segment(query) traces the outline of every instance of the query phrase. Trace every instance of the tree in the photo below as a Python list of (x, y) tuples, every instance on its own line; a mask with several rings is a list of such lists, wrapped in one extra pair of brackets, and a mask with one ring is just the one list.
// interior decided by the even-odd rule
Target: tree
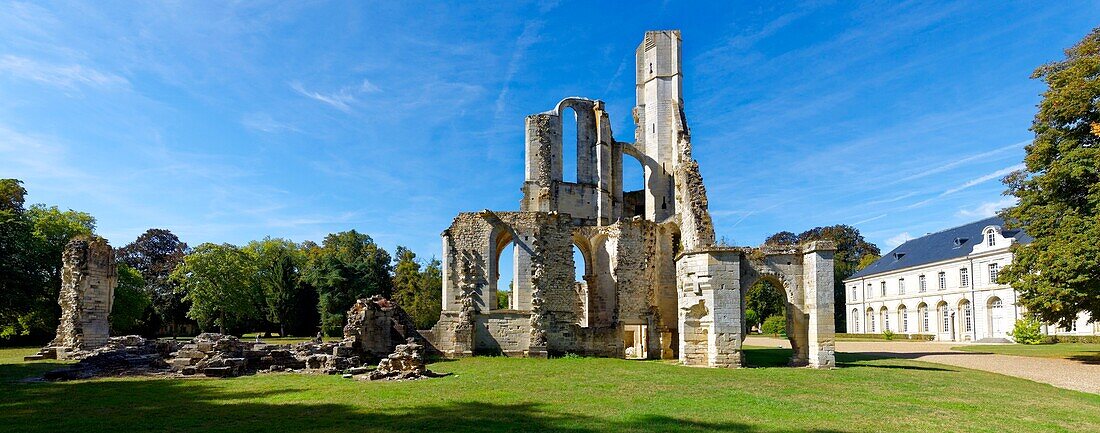
[(321, 318), (322, 331), (329, 335), (339, 335), (344, 325), (346, 312), (354, 303), (356, 299), (367, 297), (377, 294), (390, 297), (393, 288), (392, 269), (390, 255), (367, 235), (352, 231), (327, 235), (321, 246), (310, 252), (310, 259), (303, 277), (304, 281), (317, 289), (319, 296), (318, 308)]
[(234, 245), (203, 243), (194, 249), (170, 275), (170, 280), (178, 285), (178, 290), (185, 294), (185, 299), (191, 303), (187, 316), (197, 321), (203, 327), (216, 323), (220, 332), (224, 334), (227, 328), (239, 326), (251, 320), (260, 318), (260, 310), (256, 307), (264, 302), (255, 282), (256, 269), (248, 253)]
[(1045, 322), (1068, 326), (1081, 311), (1089, 312), (1092, 322), (1100, 319), (1100, 226), (1100, 105), (1100, 28), (1096, 28), (1078, 43), (1065, 51), (1066, 59), (1041, 66), (1031, 75), (1048, 85), (1031, 126), (1036, 138), (1025, 148), (1024, 169), (1006, 176), (1007, 193), (1019, 199), (1018, 205), (1004, 211), (1002, 215), (1010, 226), (1022, 229), (1035, 240), (1027, 245), (1013, 244), (1014, 262), (999, 273), (999, 282), (1010, 284), (1019, 294), (1019, 303)]
[[(796, 236), (789, 232), (779, 232), (766, 239), (765, 244), (778, 245), (794, 245), (809, 241), (824, 240), (832, 241), (836, 246), (837, 250), (834, 256), (834, 301), (837, 306), (845, 306), (846, 294), (843, 281), (860, 269), (868, 265), (878, 258), (881, 253), (877, 246), (865, 240), (856, 228), (847, 225), (839, 224), (831, 226), (817, 227), (803, 232)], [(846, 329), (845, 314), (835, 314), (835, 329)], [(763, 317), (767, 317), (766, 312), (756, 311)]]
[(153, 311), (162, 323), (168, 324), (174, 334), (178, 323), (185, 320), (189, 306), (184, 302), (183, 293), (178, 291), (169, 278), (174, 269), (182, 263), (188, 251), (188, 246), (169, 230), (153, 228), (146, 231), (134, 241), (116, 251), (117, 260), (135, 269), (142, 275), (145, 285), (144, 290), (151, 299)]
[(115, 289), (112, 307), (109, 318), (111, 333), (116, 335), (133, 333), (141, 327), (144, 314), (151, 303), (151, 299), (145, 291), (145, 281), (137, 270), (123, 263), (117, 265), (118, 283)]
[(20, 324), (19, 319), (29, 311), (28, 307), (37, 296), (42, 296), (41, 279), (37, 277), (36, 260), (34, 254), (35, 242), (32, 231), (32, 224), (23, 207), (26, 191), (21, 185), (21, 181), (14, 179), (0, 179), (0, 337), (9, 337), (26, 334), (26, 330)]
[(770, 280), (765, 279), (761, 279), (751, 286), (746, 294), (746, 309), (754, 311), (760, 317), (781, 316), (785, 314), (786, 310), (786, 296), (783, 288), (774, 286)]
[(251, 254), (255, 264), (257, 282), (263, 295), (265, 316), (268, 321), (279, 325), (280, 336), (286, 336), (288, 327), (293, 322), (297, 304), (302, 300), (301, 292), (304, 288), (301, 282), (300, 270), (305, 260), (305, 256), (295, 243), (284, 239), (265, 238), (264, 240), (251, 242), (247, 248)]
[(94, 235), (95, 218), (86, 213), (72, 210), (62, 211), (56, 206), (47, 206), (40, 204), (34, 204), (26, 212), (31, 223), (34, 240), (33, 257), (37, 274), (40, 279), (39, 288), (30, 302), (27, 312), (19, 319), (26, 332), (37, 332), (47, 335), (52, 334), (58, 325), (61, 309), (57, 303), (61, 287), (62, 255), (66, 246), (71, 239), (79, 235)]

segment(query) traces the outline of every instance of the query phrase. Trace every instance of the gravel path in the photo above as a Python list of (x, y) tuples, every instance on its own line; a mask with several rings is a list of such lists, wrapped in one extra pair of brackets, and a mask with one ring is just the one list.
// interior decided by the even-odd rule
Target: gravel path
[[(1084, 363), (1070, 360), (1060, 359), (1028, 357), (994, 354), (983, 354), (950, 350), (962, 343), (937, 342), (837, 341), (837, 352), (854, 353), (910, 359), (992, 372), (1026, 379), (1066, 389), (1100, 394), (1100, 365)], [(746, 340), (745, 345), (790, 348), (789, 342), (784, 339), (752, 336)]]

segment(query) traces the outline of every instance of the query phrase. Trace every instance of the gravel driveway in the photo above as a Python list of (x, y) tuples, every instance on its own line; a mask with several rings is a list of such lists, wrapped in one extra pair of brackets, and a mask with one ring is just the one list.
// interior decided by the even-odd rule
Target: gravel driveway
[[(853, 353), (902, 358), (942, 364), (997, 373), (1026, 379), (1066, 389), (1100, 394), (1100, 365), (1092, 365), (1070, 360), (1060, 359), (1028, 357), (994, 354), (983, 354), (950, 350), (963, 343), (941, 342), (837, 341), (837, 352)], [(744, 341), (746, 345), (790, 348), (788, 340), (765, 337), (753, 336)]]

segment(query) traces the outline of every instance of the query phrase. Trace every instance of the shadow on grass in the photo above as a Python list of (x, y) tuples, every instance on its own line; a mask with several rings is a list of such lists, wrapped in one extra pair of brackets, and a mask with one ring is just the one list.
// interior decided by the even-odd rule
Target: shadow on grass
[[(905, 354), (865, 353), (836, 353), (837, 367), (842, 368), (868, 368), (897, 369), (927, 371), (944, 371), (949, 372), (953, 370), (931, 366), (909, 365), (889, 365), (860, 363), (864, 361), (869, 361), (885, 359), (902, 359)], [(744, 350), (746, 367), (787, 367), (793, 353), (791, 349), (777, 348), (752, 348), (746, 347)]]
[[(78, 431), (89, 433), (104, 431), (219, 431), (234, 432), (271, 431), (311, 432), (349, 431), (374, 432), (463, 431), (476, 432), (533, 432), (554, 431), (575, 433), (636, 431), (641, 432), (732, 432), (761, 433), (775, 430), (771, 427), (729, 422), (700, 422), (661, 415), (641, 414), (620, 419), (610, 419), (575, 413), (564, 413), (540, 404), (511, 404), (488, 401), (465, 401), (446, 403), (419, 403), (433, 398), (391, 397), (382, 405), (354, 405), (356, 396), (348, 393), (348, 403), (308, 402), (318, 397), (315, 389), (227, 390), (223, 381), (181, 380), (146, 380), (0, 384), (4, 397), (0, 402), (0, 422), (11, 431), (29, 432), (46, 431)], [(363, 383), (370, 394), (388, 392), (392, 388)], [(815, 430), (824, 433), (840, 433), (835, 430)]]

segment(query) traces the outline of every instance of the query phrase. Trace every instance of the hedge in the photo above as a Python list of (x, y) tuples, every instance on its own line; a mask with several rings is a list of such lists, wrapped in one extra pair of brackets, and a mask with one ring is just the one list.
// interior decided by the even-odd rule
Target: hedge
[[(883, 334), (869, 334), (847, 333), (836, 333), (836, 339), (871, 339), (886, 340), (885, 335)], [(930, 334), (907, 334), (895, 333), (892, 340), (903, 340), (926, 341), (934, 341), (935, 336)]]

